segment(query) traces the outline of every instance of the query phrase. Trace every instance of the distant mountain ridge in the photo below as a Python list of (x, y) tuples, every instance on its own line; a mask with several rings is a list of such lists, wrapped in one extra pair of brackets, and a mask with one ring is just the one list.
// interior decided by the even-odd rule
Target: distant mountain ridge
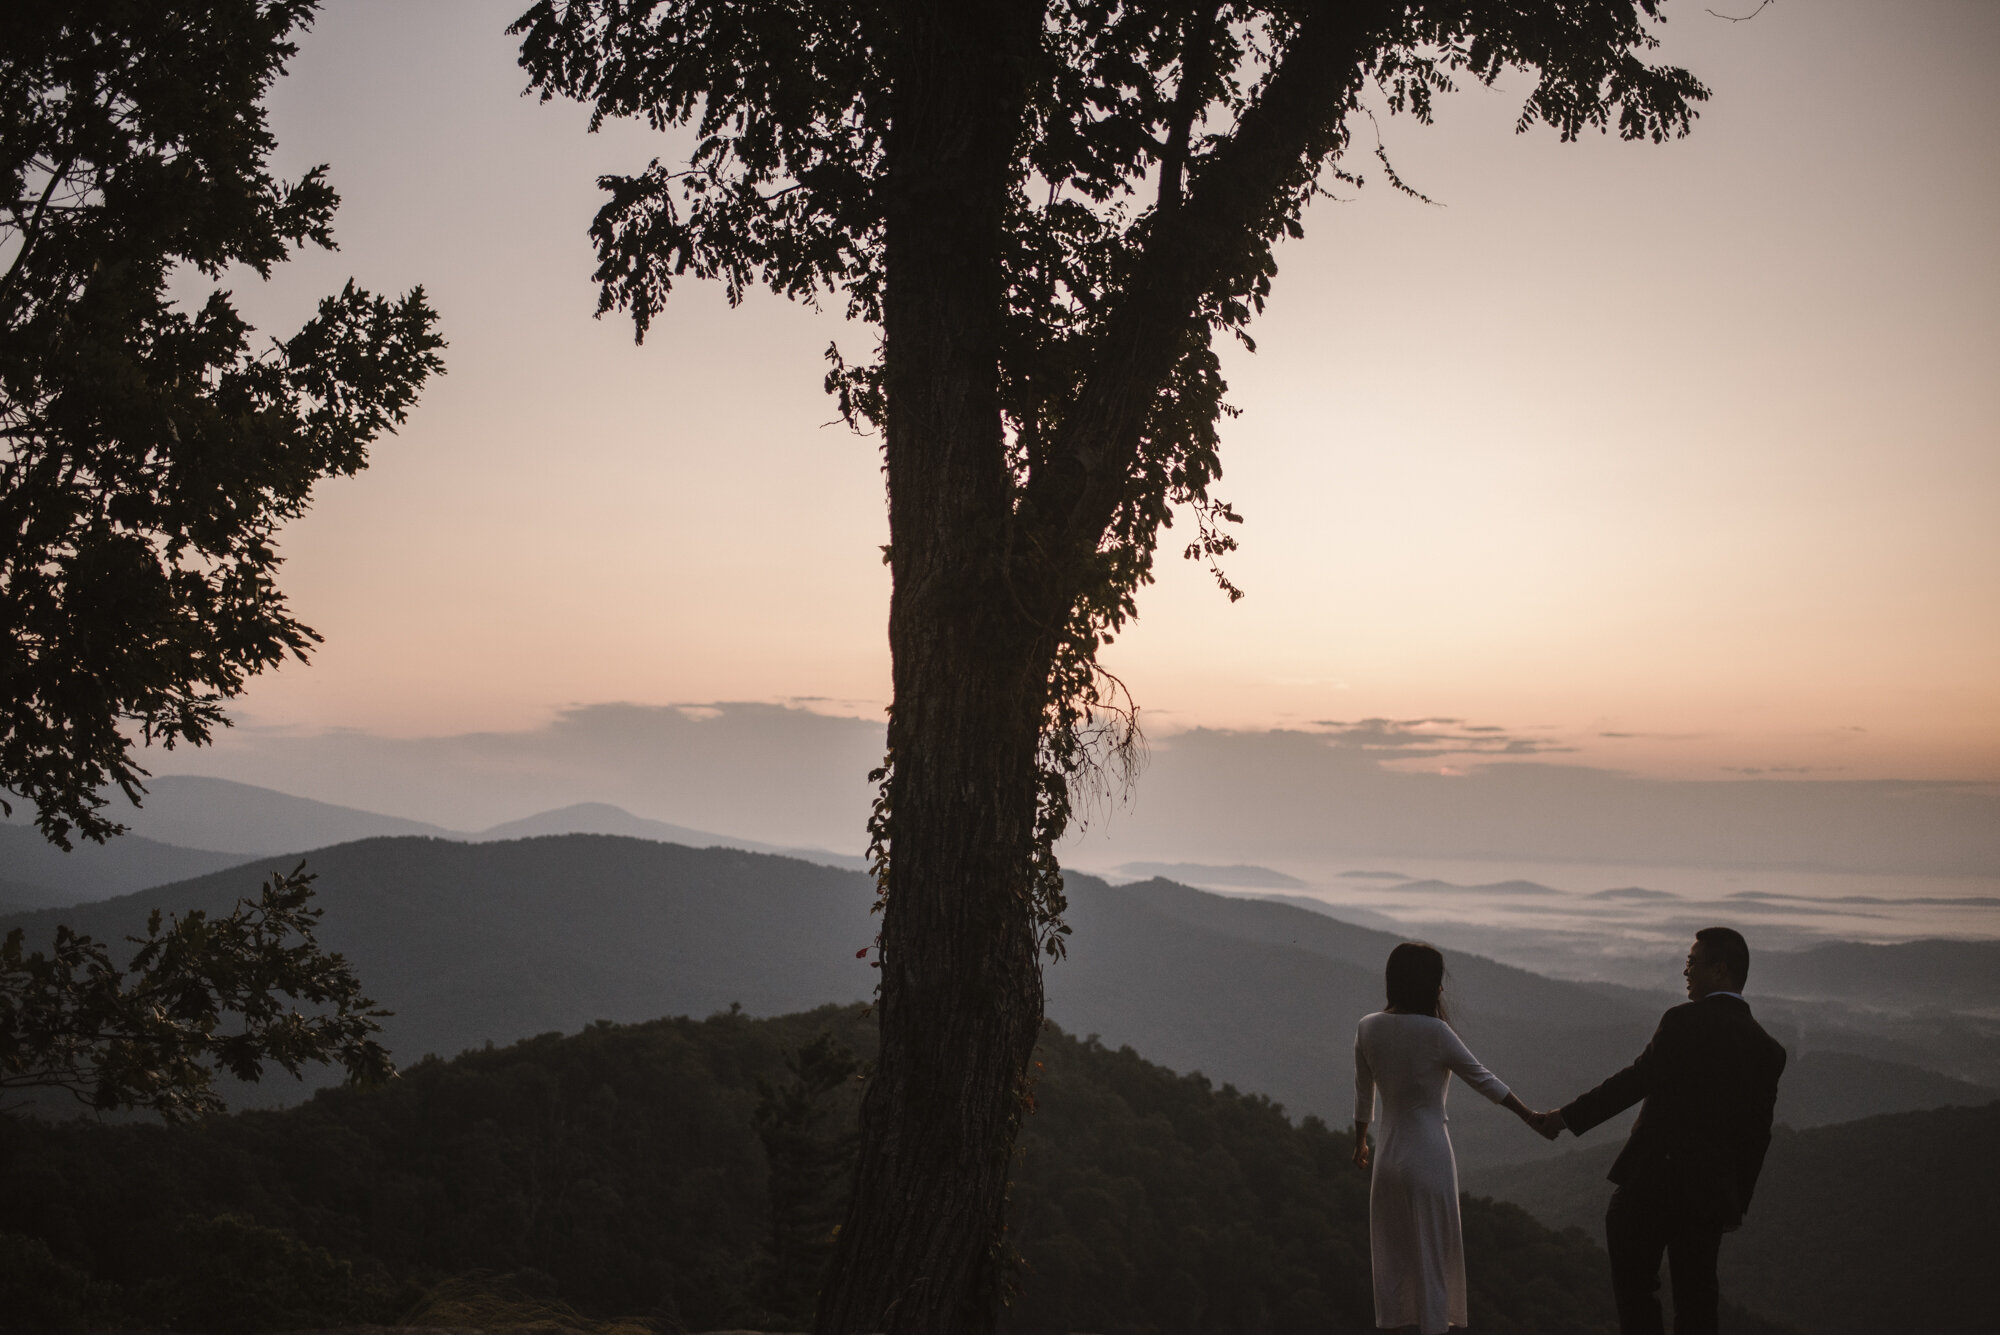
[(203, 776), (171, 775), (150, 778), (144, 805), (133, 809), (114, 799), (114, 818), (143, 838), (187, 848), (212, 850), (247, 857), (292, 852), (373, 837), (408, 835), (451, 838), (465, 836), (430, 823), (295, 796), (256, 785)]
[(1136, 879), (1166, 878), (1193, 885), (1257, 888), (1302, 888), (1307, 884), (1297, 878), (1273, 869), (1253, 864), (1235, 864), (1221, 865), (1186, 862), (1169, 863), (1140, 861), (1121, 864), (1117, 869), (1118, 874)]
[[(855, 954), (876, 935), (868, 876), (785, 857), (589, 834), (480, 843), (402, 836), (316, 850), (322, 945), (346, 954), (375, 999), (396, 1012), (385, 1034), (400, 1061), (609, 1020), (632, 1023), (672, 1014), (705, 1015), (738, 1003), (755, 1016), (869, 998), (875, 973)], [(1048, 1015), (1072, 1031), (1127, 1045), (1179, 1071), (1196, 1070), (1341, 1125), (1351, 1116), (1353, 1023), (1381, 1005), (1381, 965), (1399, 937), (1272, 901), (1212, 894), (1161, 880), (1116, 887), (1079, 874), (1069, 877), (1070, 958), (1047, 971)], [(1647, 998), (1622, 998), (1455, 951), (1451, 957), (1460, 1029), (1477, 1053), (1532, 1104), (1565, 1099), (1623, 1065), (1642, 1048), (1660, 1009)], [(99, 904), (1, 919), (41, 935), (59, 920), (101, 939), (119, 940), (156, 907), (224, 909), (289, 858), (272, 858)], [(1912, 1067), (1878, 1063), (1863, 1088), (1843, 1091), (1837, 1116), (1992, 1094)], [(1550, 1152), (1504, 1113), (1462, 1091), (1451, 1111), (1463, 1163), (1496, 1163)], [(1800, 1124), (1830, 1120), (1829, 1111), (1794, 1096), (1783, 1115)], [(298, 1090), (288, 1082), (247, 1092), (253, 1102), (281, 1101)], [(1828, 1083), (1799, 1078), (1788, 1093), (1809, 1096)], [(1813, 1071), (1817, 1052), (1798, 1062), (1795, 1074)]]
[(16, 880), (0, 879), (0, 915), (27, 912), (43, 908), (60, 906), (72, 902), (68, 897), (50, 887)]
[(724, 847), (794, 856), (860, 870), (864, 863), (861, 857), (771, 844), (640, 817), (609, 803), (585, 802), (541, 812), (476, 831), (455, 830), (424, 822), (298, 797), (259, 786), (200, 776), (164, 776), (150, 781), (146, 806), (119, 816), (134, 831), (158, 842), (256, 856), (312, 849), (369, 838), (408, 835), (472, 841), (504, 840), (554, 834), (606, 834), (705, 847)]
[(16, 895), (27, 894), (33, 907), (56, 907), (99, 900), (202, 875), (243, 863), (244, 855), (207, 849), (180, 847), (133, 834), (122, 835), (102, 845), (79, 839), (69, 853), (48, 842), (31, 824), (19, 820), (0, 822), (0, 877), (16, 885)]
[(581, 803), (494, 826), (470, 836), (451, 836), (483, 842), (561, 834), (593, 834), (623, 836), (696, 847), (719, 847), (784, 856), (854, 870), (864, 870), (867, 859), (813, 848), (795, 848), (721, 835), (637, 816), (607, 803)]
[(129, 827), (128, 832), (101, 845), (80, 839), (68, 854), (48, 843), (33, 829), (30, 812), (0, 823), (0, 912), (9, 903), (25, 908), (56, 907), (112, 897), (238, 865), (249, 859), (304, 852), (370, 838), (414, 836), (463, 841), (491, 841), (551, 834), (609, 834), (703, 847), (726, 847), (791, 856), (854, 870), (865, 868), (864, 858), (819, 849), (779, 846), (647, 819), (606, 803), (580, 803), (514, 820), (477, 832), (456, 831), (425, 822), (289, 795), (267, 788), (211, 777), (170, 775), (153, 778), (143, 807), (113, 803), (114, 818)]
[[(1761, 1014), (1802, 1031), (1817, 1029), (1830, 1019), (1851, 1038), (1865, 1032), (1872, 1036), (1864, 1054), (1895, 1062), (1913, 1042), (1935, 1068), (1984, 1086), (2000, 1084), (2000, 939), (1931, 938), (1887, 943), (1828, 941), (1801, 947), (1760, 946), (1754, 950), (1750, 987)], [(1389, 931), (1420, 932), (1452, 952), (1518, 949), (1530, 932), (1456, 926), (1434, 920), (1418, 928), (1365, 908), (1274, 891), (1257, 893), (1257, 897)], [(1493, 892), (1520, 897), (1561, 896), (1564, 892), (1533, 882), (1519, 880), (1479, 885), (1407, 880), (1396, 887), (1400, 894), (1444, 896)], [(1597, 979), (1586, 986), (1643, 1010), (1673, 1004), (1680, 991), (1653, 990)], [(1586, 894), (1585, 899), (1700, 902), (1667, 892), (1633, 886)]]
[(1797, 952), (1773, 952), (1760, 957), (1755, 968), (1759, 986), (1788, 997), (1834, 1000), (1853, 1005), (1910, 1008), (1943, 1008), (2000, 1011), (2000, 941), (1930, 939), (1889, 944), (1834, 942)]

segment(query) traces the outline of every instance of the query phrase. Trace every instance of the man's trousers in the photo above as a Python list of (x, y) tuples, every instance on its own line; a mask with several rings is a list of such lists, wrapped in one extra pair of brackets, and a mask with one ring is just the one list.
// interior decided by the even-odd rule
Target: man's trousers
[(1606, 1239), (1612, 1271), (1613, 1287), (1622, 1335), (1665, 1335), (1658, 1294), (1662, 1256), (1670, 1262), (1675, 1335), (1717, 1335), (1719, 1294), (1717, 1263), (1722, 1232), (1718, 1227), (1687, 1222), (1665, 1189), (1621, 1186), (1615, 1190), (1605, 1217)]

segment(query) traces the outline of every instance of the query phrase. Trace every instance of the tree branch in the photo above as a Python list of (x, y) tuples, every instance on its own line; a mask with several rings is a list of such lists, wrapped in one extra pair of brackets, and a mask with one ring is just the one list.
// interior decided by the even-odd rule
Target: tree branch
[(1287, 188), (1309, 180), (1334, 145), (1379, 6), (1323, 3), (1301, 25), (1259, 100), (1242, 114), (1234, 131), (1205, 161), (1183, 205), (1155, 218), (1136, 268), (1107, 324), (1101, 357), (1054, 441), (1048, 465), (1031, 476), (1025, 505), (1058, 569), (1058, 584), (1093, 555), (1125, 489), (1155, 397), (1189, 344), (1203, 299), (1230, 281), (1229, 262), (1264, 240)]
[(1187, 17), (1180, 61), (1181, 69), (1167, 142), (1161, 158), (1161, 178), (1157, 210), (1162, 215), (1180, 207), (1193, 125), (1206, 103), (1205, 88), (1214, 71), (1217, 45), (1215, 29), (1220, 11), (1220, 3), (1211, 3), (1204, 9), (1196, 9)]
[(18, 224), (22, 235), (22, 243), (4, 275), (0, 275), (0, 309), (4, 309), (17, 275), (28, 258), (39, 236), (42, 221), (47, 212), (57, 187), (63, 182), (74, 165), (77, 155), (73, 150), (58, 168), (52, 170), (49, 182), (36, 202), (31, 216)]
[(1709, 15), (1734, 23), (1748, 21), (1756, 17), (1774, 1), (1772, 0), (1761, 0), (1756, 9), (1747, 15), (1735, 16), (1720, 13), (1711, 8), (1705, 10)]

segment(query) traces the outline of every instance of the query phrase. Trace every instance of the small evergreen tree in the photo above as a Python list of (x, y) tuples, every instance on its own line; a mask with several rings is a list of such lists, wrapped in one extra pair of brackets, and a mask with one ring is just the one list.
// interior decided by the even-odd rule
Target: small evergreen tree
[(769, 1165), (770, 1232), (764, 1249), (761, 1299), (772, 1314), (795, 1326), (810, 1323), (820, 1283), (847, 1203), (858, 1142), (851, 1105), (861, 1068), (853, 1053), (833, 1035), (823, 1031), (810, 1042), (784, 1056), (789, 1080), (777, 1085), (758, 1079), (759, 1098), (753, 1119)]

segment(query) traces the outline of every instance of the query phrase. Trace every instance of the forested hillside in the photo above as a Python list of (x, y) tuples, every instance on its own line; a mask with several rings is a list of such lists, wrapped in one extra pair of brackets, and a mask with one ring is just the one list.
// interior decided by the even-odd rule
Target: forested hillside
[[(1888, 1115), (1802, 1131), (1778, 1130), (1750, 1213), (1741, 1230), (1725, 1240), (1720, 1267), (1725, 1292), (1812, 1335), (1865, 1335), (1905, 1331), (1944, 1335), (1985, 1335), (1996, 1327), (1988, 1278), (1994, 1255), (2000, 1255), (2000, 1221), (1992, 1205), (2000, 1174), (2000, 1103)], [(1554, 1228), (1581, 1227), (1597, 1238), (1610, 1187), (1603, 1177), (1618, 1148), (1615, 1138), (1548, 1163), (1515, 1166), (1468, 1177), (1467, 1188), (1518, 1201)]]
[(1921, 940), (1891, 944), (1834, 942), (1797, 952), (1773, 953), (1759, 961), (1760, 984), (1791, 997), (1835, 1000), (1845, 1004), (1928, 1010), (1943, 1008), (1988, 1012), (2000, 1011), (2000, 940)]
[[(866, 1060), (873, 1026), (853, 1006), (759, 1021), (739, 1013), (587, 1030), (421, 1063), (378, 1092), (326, 1091), (299, 1109), (244, 1113), (182, 1128), (0, 1121), (0, 1248), (38, 1285), (39, 1307), (0, 1293), (0, 1319), (57, 1329), (64, 1294), (88, 1303), (97, 1318), (225, 1334), (399, 1316), (468, 1289), (562, 1301), (592, 1315), (645, 1317), (663, 1330), (800, 1329), (827, 1234), (837, 1220), (859, 1086), (846, 1052)], [(1371, 1329), (1365, 1176), (1348, 1163), (1348, 1139), (1311, 1118), (1295, 1126), (1271, 1102), (1049, 1029), (1043, 1041), (1012, 1193), (1013, 1296), (1004, 1325), (1018, 1333), (1357, 1332)], [(1594, 1335), (1614, 1329), (1601, 1252), (1579, 1233), (1551, 1233), (1515, 1206), (1468, 1200), (1466, 1234), (1475, 1329), (1495, 1335)], [(1732, 1329), (1743, 1335), (1776, 1329), (1737, 1313)]]

